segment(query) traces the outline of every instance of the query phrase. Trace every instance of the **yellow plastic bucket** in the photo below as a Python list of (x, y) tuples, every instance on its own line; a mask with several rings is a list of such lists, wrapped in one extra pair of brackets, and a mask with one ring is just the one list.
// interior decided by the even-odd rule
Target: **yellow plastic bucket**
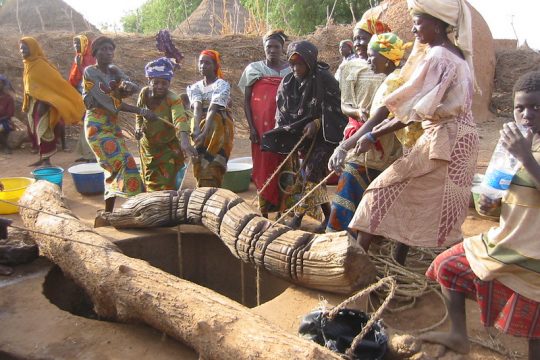
[[(12, 177), (8, 178), (0, 178), (0, 182), (4, 185), (4, 190), (0, 192), (0, 200), (7, 201), (13, 203), (17, 203), (24, 193), (27, 187), (35, 181), (35, 180), (31, 178), (21, 177)], [(0, 214), (13, 214), (18, 213), (19, 207), (2, 201), (0, 201)]]

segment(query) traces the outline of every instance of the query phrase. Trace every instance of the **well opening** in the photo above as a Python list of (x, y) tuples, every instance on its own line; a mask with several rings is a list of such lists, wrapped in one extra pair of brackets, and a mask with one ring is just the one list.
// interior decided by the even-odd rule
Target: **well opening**
[[(219, 238), (202, 226), (194, 225), (181, 225), (174, 231), (161, 231), (157, 233), (146, 233), (114, 242), (128, 256), (148, 261), (151, 265), (169, 273), (213, 290), (248, 307), (254, 307), (270, 300), (282, 293), (291, 284), (286, 281), (278, 278), (261, 269), (257, 275), (257, 270), (253, 265), (244, 263), (232, 255), (228, 249)], [(50, 302), (62, 310), (67, 311), (77, 316), (81, 316), (92, 319), (99, 319), (93, 310), (93, 305), (90, 299), (83, 289), (64, 275), (59, 267), (55, 266), (48, 272), (43, 285), (43, 293)]]

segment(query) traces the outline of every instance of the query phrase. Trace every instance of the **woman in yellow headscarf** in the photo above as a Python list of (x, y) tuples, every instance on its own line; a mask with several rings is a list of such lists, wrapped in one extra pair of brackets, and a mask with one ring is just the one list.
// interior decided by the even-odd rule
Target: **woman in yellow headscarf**
[(46, 58), (38, 42), (33, 37), (23, 37), (20, 41), (20, 51), (23, 58), (24, 68), (23, 80), (24, 92), (22, 111), (28, 113), (28, 128), (34, 147), (39, 149), (40, 159), (29, 166), (49, 165), (51, 156), (56, 152), (56, 142), (54, 129), (61, 119), (67, 124), (75, 124), (80, 122), (85, 110), (81, 96), (62, 76), (55, 67)]

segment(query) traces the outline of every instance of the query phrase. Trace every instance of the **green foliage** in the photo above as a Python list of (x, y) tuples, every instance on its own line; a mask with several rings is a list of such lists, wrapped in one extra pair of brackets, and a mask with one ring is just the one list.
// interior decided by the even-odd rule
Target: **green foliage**
[(167, 28), (171, 30), (175, 28), (193, 12), (202, 0), (149, 0), (136, 10), (125, 16), (121, 20), (125, 32), (154, 33), (161, 29)]
[[(332, 15), (332, 17), (335, 23), (351, 23), (353, 19), (351, 8), (354, 13), (357, 20), (359, 20), (364, 11), (368, 9), (370, 5), (370, 0), (262, 0), (241, 0), (242, 4), (246, 7), (259, 19), (266, 22), (273, 28), (283, 28), (292, 34), (303, 35), (315, 31), (316, 26), (326, 24), (328, 15), (336, 3)], [(375, 6), (376, 1), (371, 1)]]

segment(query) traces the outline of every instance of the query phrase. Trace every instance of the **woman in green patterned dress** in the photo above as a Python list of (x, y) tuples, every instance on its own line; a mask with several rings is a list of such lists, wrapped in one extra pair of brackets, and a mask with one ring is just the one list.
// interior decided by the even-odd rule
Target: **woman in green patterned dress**
[(145, 73), (149, 81), (147, 86), (142, 89), (139, 95), (137, 106), (143, 108), (149, 109), (159, 117), (160, 121), (148, 121), (138, 114), (136, 118), (136, 136), (140, 141), (140, 147), (143, 179), (148, 191), (169, 190), (176, 189), (176, 175), (184, 165), (183, 151), (189, 156), (197, 154), (189, 140), (190, 128), (181, 97), (169, 90), (170, 83), (174, 74), (174, 66), (168, 58), (163, 57), (146, 64)]

